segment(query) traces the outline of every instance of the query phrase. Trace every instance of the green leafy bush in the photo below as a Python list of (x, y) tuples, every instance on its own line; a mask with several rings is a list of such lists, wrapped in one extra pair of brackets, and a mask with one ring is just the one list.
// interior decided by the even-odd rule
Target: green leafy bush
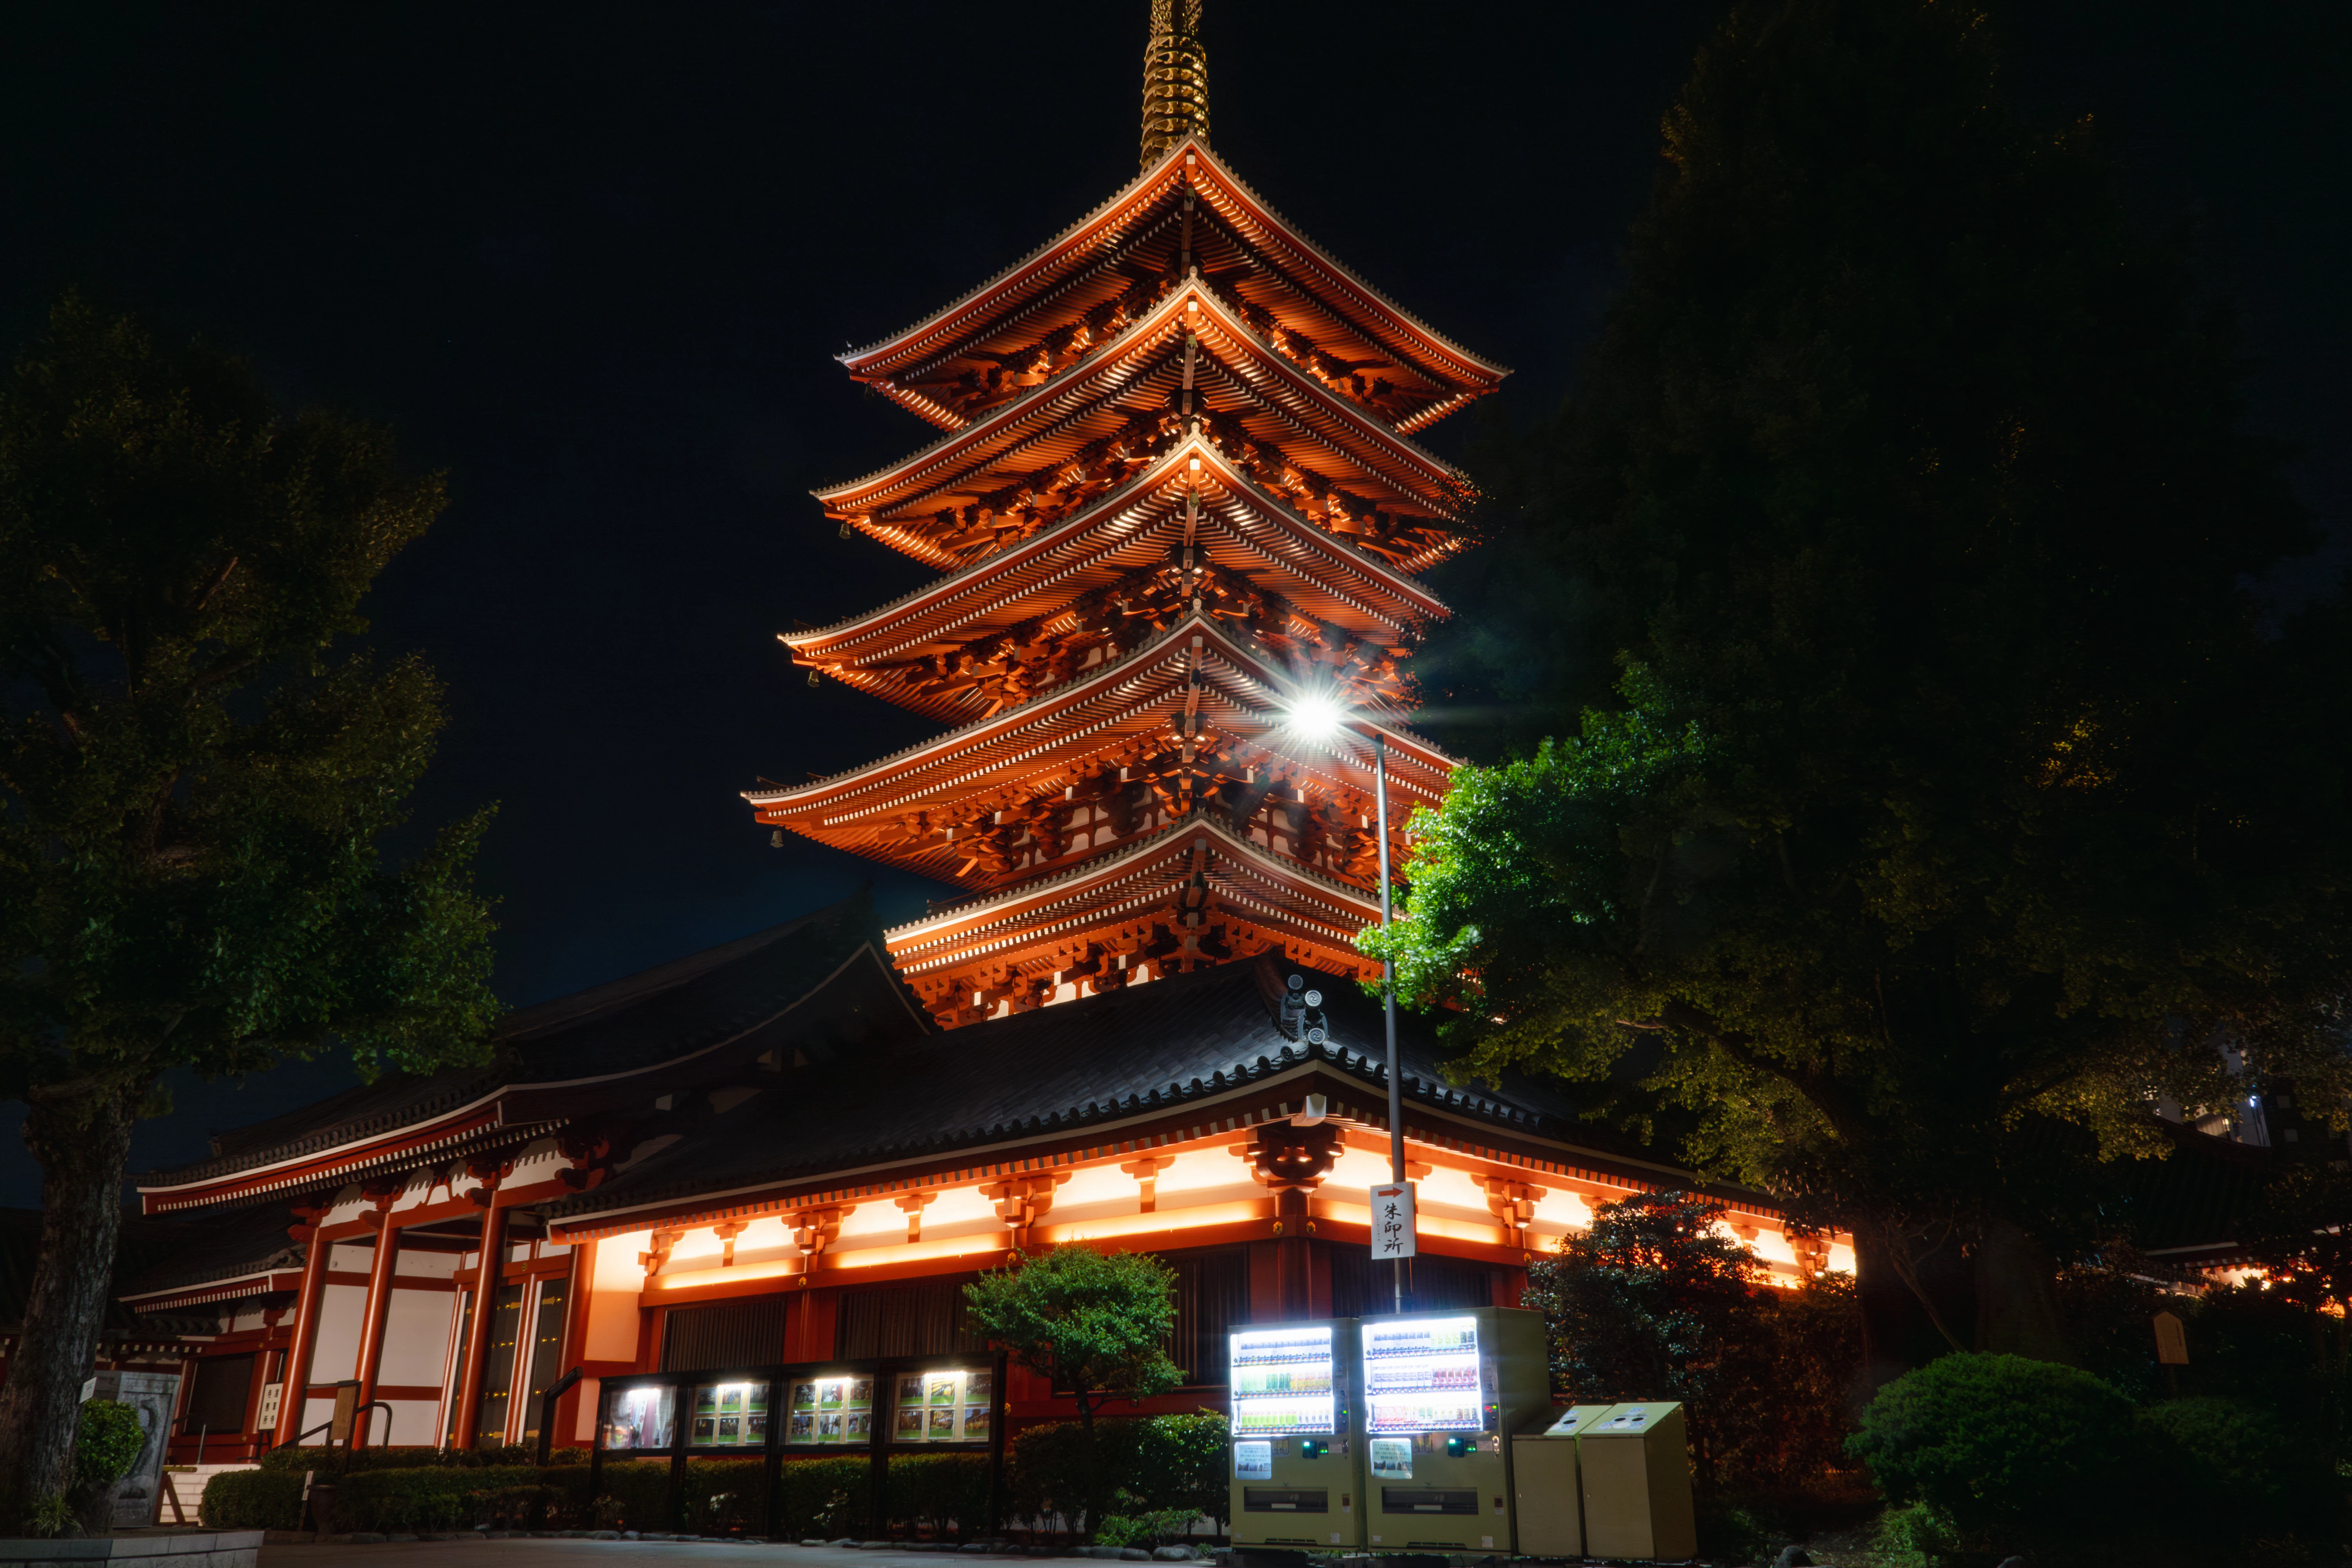
[(1096, 1543), (1106, 1546), (1132, 1547), (1147, 1550), (1180, 1542), (1188, 1536), (1201, 1515), (1192, 1509), (1181, 1507), (1130, 1514), (1107, 1514), (1095, 1533)]
[(1230, 1422), (1223, 1414), (1204, 1409), (1193, 1414), (1159, 1415), (1139, 1419), (1132, 1477), (1122, 1483), (1155, 1512), (1178, 1508), (1213, 1521), (1222, 1532), (1230, 1513), (1231, 1490), (1229, 1481)]
[(934, 1539), (967, 1540), (991, 1524), (990, 1461), (985, 1456), (964, 1454), (893, 1456), (888, 1462), (886, 1517), (895, 1523), (929, 1529)]
[(477, 1449), (440, 1448), (421, 1446), (361, 1448), (357, 1450), (311, 1446), (266, 1450), (257, 1463), (265, 1469), (341, 1475), (365, 1470), (421, 1468), (500, 1468), (534, 1466), (536, 1450), (523, 1446), (500, 1446)]
[(2290, 1532), (2310, 1539), (2326, 1539), (2341, 1515), (2344, 1485), (2331, 1475), (2324, 1456), (2297, 1442), (2267, 1413), (2232, 1400), (2201, 1396), (2153, 1405), (2140, 1413), (2141, 1425), (2150, 1434), (2168, 1517), (2185, 1530), (2210, 1542), (2241, 1540), (2255, 1530), (2273, 1536)]
[(688, 1459), (679, 1497), (680, 1528), (697, 1534), (725, 1535), (740, 1527), (753, 1532), (764, 1532), (766, 1514), (765, 1460), (750, 1458)]
[(1878, 1552), (1894, 1559), (1903, 1568), (1933, 1568), (1940, 1557), (1957, 1549), (1957, 1533), (1950, 1522), (1925, 1502), (1917, 1502), (1887, 1510), (1877, 1523), (1874, 1543)]
[(467, 1528), (502, 1519), (509, 1528), (541, 1528), (529, 1515), (530, 1503), (541, 1500), (539, 1470), (533, 1466), (465, 1467), (438, 1465), (390, 1467), (346, 1474), (337, 1479), (334, 1518), (338, 1530), (410, 1531), (436, 1528)]
[(863, 1534), (869, 1518), (868, 1493), (871, 1463), (863, 1457), (786, 1460), (780, 1471), (779, 1531), (785, 1539), (832, 1538), (853, 1533)]
[(667, 1459), (637, 1459), (605, 1463), (601, 1468), (600, 1493), (616, 1506), (609, 1528), (668, 1532), (676, 1528), (670, 1496), (670, 1462)]
[(129, 1473), (145, 1447), (146, 1435), (134, 1406), (118, 1402), (92, 1399), (80, 1405), (73, 1457), (74, 1479), (79, 1486), (105, 1489)]
[(298, 1530), (307, 1527), (302, 1516), (303, 1477), (300, 1472), (266, 1467), (257, 1469), (222, 1472), (209, 1479), (198, 1510), (204, 1525), (214, 1530)]
[(32, 1500), (28, 1512), (18, 1527), (27, 1536), (37, 1539), (49, 1539), (69, 1534), (79, 1527), (73, 1504), (63, 1495), (56, 1494)]
[(1955, 1353), (1900, 1377), (1879, 1391), (1848, 1444), (1895, 1504), (1924, 1503), (1953, 1527), (1962, 1546), (1974, 1550), (2015, 1551), (2063, 1545), (2127, 1518), (2146, 1450), (2129, 1403), (2105, 1384), (2079, 1369), (2009, 1355)]
[[(1206, 1411), (1192, 1415), (1101, 1418), (1094, 1426), (1105, 1491), (1113, 1496), (1125, 1492), (1135, 1500), (1125, 1513), (1181, 1508), (1223, 1524), (1230, 1510), (1225, 1465), (1229, 1430), (1224, 1415)], [(1031, 1426), (1013, 1436), (1007, 1453), (1006, 1512), (1039, 1523), (1059, 1515), (1068, 1527), (1083, 1532), (1088, 1526), (1083, 1429), (1076, 1422), (1048, 1422)]]

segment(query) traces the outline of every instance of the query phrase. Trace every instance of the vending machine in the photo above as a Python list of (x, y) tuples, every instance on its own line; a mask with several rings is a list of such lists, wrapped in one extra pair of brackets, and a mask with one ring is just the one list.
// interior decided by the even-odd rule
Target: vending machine
[(1235, 1547), (1355, 1548), (1363, 1545), (1363, 1490), (1350, 1391), (1357, 1352), (1355, 1321), (1340, 1320), (1237, 1331), (1229, 1336), (1233, 1462), (1231, 1530)]
[(1486, 1308), (1360, 1320), (1368, 1542), (1373, 1552), (1423, 1549), (1510, 1552), (1515, 1549), (1508, 1436), (1549, 1405), (1542, 1318), (1532, 1310)]

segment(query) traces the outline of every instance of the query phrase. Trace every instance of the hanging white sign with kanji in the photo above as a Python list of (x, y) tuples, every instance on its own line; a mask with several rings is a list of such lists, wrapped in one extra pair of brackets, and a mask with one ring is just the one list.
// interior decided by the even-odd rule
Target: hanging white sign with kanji
[(1416, 1231), (1413, 1185), (1409, 1183), (1372, 1186), (1370, 1191), (1371, 1215), (1370, 1241), (1373, 1260), (1403, 1259), (1416, 1256)]

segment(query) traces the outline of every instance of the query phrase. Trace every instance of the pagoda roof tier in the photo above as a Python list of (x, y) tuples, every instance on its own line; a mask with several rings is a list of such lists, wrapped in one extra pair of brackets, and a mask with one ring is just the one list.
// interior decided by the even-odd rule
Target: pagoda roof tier
[(1242, 278), (1241, 297), (1300, 336), (1296, 352), (1338, 383), (1348, 376), (1327, 362), (1378, 366), (1393, 374), (1380, 402), (1401, 430), (1422, 429), (1496, 386), (1508, 370), (1455, 344), (1397, 305), (1285, 220), (1196, 138), (1187, 138), (1094, 211), (985, 283), (899, 333), (839, 356), (850, 374), (943, 428), (957, 428), (972, 416), (953, 368), (960, 362), (992, 377), (982, 396), (1004, 384), (1004, 372), (1030, 373), (1066, 353), (1082, 352), (1104, 319), (1117, 320), (1122, 300), (1170, 276), (1186, 246), (1184, 200), (1194, 198), (1191, 256), (1203, 272)]
[[(1315, 861), (1354, 868), (1367, 858), (1373, 772), (1370, 742), (1349, 731), (1329, 743), (1307, 742), (1281, 726), (1280, 710), (1323, 681), (1312, 669), (1292, 671), (1202, 611), (1191, 611), (1158, 638), (1023, 704), (855, 769), (801, 785), (743, 792), (761, 825), (781, 826), (835, 847), (969, 887), (992, 887), (1057, 869), (1212, 797), (1244, 822), (1266, 811), (1269, 835)], [(1360, 721), (1386, 739), (1393, 835), (1412, 805), (1441, 800), (1454, 763), (1442, 751), (1395, 724), (1393, 715), (1367, 707)]]
[(1365, 977), (1379, 973), (1379, 964), (1354, 951), (1354, 940), (1380, 918), (1378, 894), (1311, 871), (1238, 834), (1229, 823), (1198, 813), (1123, 849), (982, 897), (963, 900), (885, 933), (894, 963), (908, 984), (940, 1010), (939, 982), (984, 975), (974, 990), (1035, 990), (1006, 984), (1015, 975), (1101, 990), (1147, 971), (1162, 976), (1269, 950)]
[(1171, 293), (1108, 345), (995, 410), (887, 468), (814, 492), (829, 514), (935, 566), (962, 563), (1049, 523), (1123, 479), (1190, 434), (1202, 434), (1292, 493), (1300, 509), (1355, 533), (1387, 534), (1404, 525), (1407, 553), (1425, 554), (1461, 510), (1467, 492), (1458, 471), (1276, 353), (1214, 288), (1195, 279)]
[(1339, 657), (1336, 644), (1360, 638), (1393, 663), (1399, 640), (1448, 610), (1401, 568), (1302, 516), (1205, 440), (1188, 439), (1132, 479), (1044, 531), (874, 610), (827, 626), (782, 634), (796, 661), (912, 710), (951, 722), (986, 717), (1119, 654), (1118, 644), (1152, 616), (1173, 616), (1196, 592), (1223, 618), (1265, 617), (1268, 595), (1278, 596), (1287, 639)]

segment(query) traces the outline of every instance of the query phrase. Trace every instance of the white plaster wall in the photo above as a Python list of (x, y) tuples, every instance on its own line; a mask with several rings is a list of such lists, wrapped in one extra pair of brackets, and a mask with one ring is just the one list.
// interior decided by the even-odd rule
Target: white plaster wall
[(362, 1286), (330, 1285), (323, 1287), (318, 1334), (308, 1382), (313, 1385), (353, 1377), (366, 1291)]
[(359, 1246), (339, 1243), (331, 1247), (329, 1259), (330, 1271), (368, 1273), (372, 1268), (374, 1253), (373, 1246)]
[(1118, 1169), (1116, 1164), (1087, 1165), (1071, 1173), (1071, 1179), (1055, 1189), (1055, 1210), (1097, 1204), (1123, 1202), (1130, 1205), (1127, 1212), (1133, 1212), (1133, 1205), (1139, 1201), (1139, 1189), (1136, 1178)]
[(1549, 1188), (1535, 1206), (1536, 1228), (1553, 1234), (1589, 1229), (1593, 1219), (1591, 1203), (1580, 1194), (1558, 1188)]
[(396, 1277), (448, 1279), (455, 1275), (458, 1260), (457, 1254), (442, 1252), (404, 1251), (395, 1260), (395, 1273)]
[(866, 1236), (885, 1235), (895, 1232), (903, 1239), (906, 1216), (892, 1199), (884, 1199), (859, 1203), (844, 1217), (839, 1235), (845, 1239)]
[(718, 1258), (723, 1250), (721, 1242), (713, 1230), (707, 1227), (688, 1229), (674, 1247), (671, 1253), (673, 1265), (684, 1264), (701, 1258)]
[(982, 1195), (977, 1187), (961, 1187), (942, 1191), (922, 1212), (923, 1229), (927, 1236), (936, 1226), (978, 1220), (995, 1221), (992, 1203)]
[(402, 1447), (439, 1446), (443, 1435), (438, 1425), (441, 1406), (438, 1401), (386, 1401), (393, 1413), (388, 1430), (382, 1421), (382, 1412), (372, 1412), (368, 1439), (371, 1446), (393, 1445)]
[(1370, 1186), (1387, 1184), (1391, 1176), (1387, 1154), (1347, 1146), (1336, 1162), (1331, 1172), (1325, 1177), (1323, 1190), (1348, 1189), (1346, 1196), (1363, 1198)]
[(444, 1374), (451, 1330), (451, 1293), (440, 1290), (394, 1289), (386, 1317), (384, 1347), (379, 1362), (378, 1383), (402, 1385), (438, 1385)]
[(1225, 1201), (1264, 1195), (1264, 1189), (1250, 1177), (1246, 1163), (1222, 1149), (1189, 1150), (1178, 1153), (1172, 1164), (1160, 1171), (1157, 1179), (1158, 1207), (1170, 1207), (1170, 1197), (1181, 1193), (1185, 1204)]
[(636, 1355), (639, 1300), (645, 1277), (636, 1258), (650, 1244), (650, 1231), (640, 1231), (604, 1238), (597, 1245), (585, 1333), (585, 1345), (578, 1354), (580, 1360), (626, 1361)]
[[(596, 1415), (600, 1402), (601, 1378), (584, 1376), (578, 1386), (578, 1401), (575, 1428), (572, 1436), (578, 1440), (587, 1441), (593, 1439)], [(563, 1436), (560, 1431), (557, 1435), (559, 1442)]]
[(1417, 1202), (1423, 1206), (1447, 1205), (1456, 1210), (1466, 1211), (1461, 1217), (1484, 1216), (1492, 1219), (1483, 1185), (1465, 1172), (1438, 1165), (1417, 1183)]

